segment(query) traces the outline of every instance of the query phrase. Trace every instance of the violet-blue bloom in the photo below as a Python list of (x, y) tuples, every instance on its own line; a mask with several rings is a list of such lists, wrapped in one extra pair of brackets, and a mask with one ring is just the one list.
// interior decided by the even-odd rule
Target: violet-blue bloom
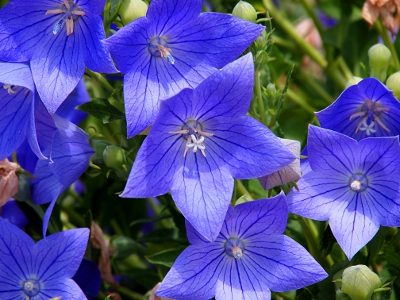
[(229, 208), (220, 233), (214, 242), (207, 241), (187, 222), (187, 236), (191, 244), (178, 258), (156, 292), (160, 296), (176, 299), (210, 299), (214, 297), (218, 300), (232, 299), (237, 300), (271, 299), (271, 290), (278, 292), (293, 290), (316, 283), (327, 277), (326, 273), (322, 268), (303, 247), (293, 240), (283, 234), (286, 227), (288, 215), (288, 209), (285, 197), (282, 193), (276, 197), (248, 202)]
[(129, 24), (105, 41), (122, 73), (126, 74), (124, 80), (125, 109), (127, 121), (128, 137), (132, 137), (145, 129), (154, 122), (159, 110), (160, 100), (173, 96), (185, 88), (193, 88), (214, 72), (238, 57), (263, 30), (262, 26), (225, 14), (215, 13), (201, 13), (202, 7), (202, 0), (153, 0), (150, 4), (146, 16), (138, 19)]
[(337, 100), (328, 107), (316, 114), (321, 125), (321, 127), (330, 129), (342, 133), (358, 140), (368, 137), (393, 136), (400, 134), (400, 104), (391, 91), (377, 79), (373, 78), (365, 78), (357, 84), (349, 87), (339, 96)]
[(4, 219), (17, 226), (21, 228), (25, 227), (28, 223), (28, 219), (24, 213), (18, 206), (14, 199), (10, 199), (2, 208), (1, 212), (0, 213), (0, 218)]
[(345, 135), (326, 129), (310, 126), (307, 146), (309, 163), (312, 170), (303, 176), (297, 183), (300, 191), (292, 190), (288, 196), (289, 211), (313, 219), (323, 221), (328, 220), (333, 234), (349, 259), (373, 238), (380, 226), (400, 226), (400, 149), (398, 137), (388, 137), (368, 138), (357, 141)]
[(47, 300), (52, 298), (61, 297), (62, 299), (77, 300), (87, 299), (84, 294), (76, 283), (71, 279), (78, 268), (85, 252), (89, 234), (89, 229), (72, 229), (51, 235), (36, 243), (24, 232), (17, 227), (4, 220), (0, 219), (0, 247), (1, 251), (0, 260), (0, 294), (2, 299), (24, 299)]
[(275, 172), (296, 159), (270, 130), (254, 119), (245, 115), (249, 108), (252, 96), (254, 72), (253, 55), (248, 54), (215, 73), (202, 82), (196, 89), (185, 89), (177, 95), (161, 102), (160, 112), (153, 126), (138, 153), (122, 197), (142, 198), (161, 195), (170, 191), (177, 206), (194, 227), (209, 240), (214, 240), (219, 233), (231, 198), (234, 185), (234, 178), (241, 179), (257, 178)]
[(78, 0), (74, 1), (60, 0), (43, 0), (39, 1), (21, 0), (12, 0), (0, 10), (0, 60), (14, 62), (20, 62), (29, 61), (36, 87), (39, 94), (49, 112), (53, 114), (75, 87), (83, 75), (85, 67), (98, 72), (113, 73), (117, 71), (111, 59), (109, 52), (101, 42), (105, 37), (101, 15), (106, 0)]

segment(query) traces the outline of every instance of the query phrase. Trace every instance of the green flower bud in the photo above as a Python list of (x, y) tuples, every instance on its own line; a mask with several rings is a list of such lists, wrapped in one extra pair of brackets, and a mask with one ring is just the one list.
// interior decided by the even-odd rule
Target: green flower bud
[(386, 74), (389, 64), (391, 57), (391, 53), (389, 49), (385, 46), (382, 44), (376, 44), (370, 48), (368, 52), (370, 68), (371, 70), (371, 74), (370, 72), (371, 77), (374, 77), (383, 82), (385, 81), (387, 74)]
[(358, 84), (363, 78), (354, 76), (352, 76), (348, 81), (346, 85), (346, 88), (351, 86), (354, 85)]
[(363, 265), (355, 265), (357, 266), (352, 266), (344, 270), (342, 278), (342, 286), (341, 291), (349, 296), (353, 300), (369, 300), (375, 289), (381, 286), (381, 282), (379, 276), (370, 270), (367, 266)]
[(95, 153), (92, 157), (92, 159), (91, 159), (94, 164), (100, 164), (104, 163), (103, 158), (103, 153), (106, 147), (112, 144), (104, 140), (98, 140), (92, 139), (90, 142), (95, 151)]
[(266, 91), (269, 97), (274, 98), (277, 96), (277, 92), (276, 89), (275, 84), (271, 83), (269, 83), (266, 88)]
[(399, 99), (400, 99), (400, 71), (394, 73), (387, 79), (386, 84), (388, 88), (392, 90), (395, 97)]
[(253, 22), (255, 22), (257, 18), (257, 13), (253, 6), (249, 3), (244, 1), (239, 1), (234, 8), (232, 14), (233, 15), (242, 19), (247, 20)]
[(128, 24), (130, 22), (140, 17), (142, 17), (146, 15), (148, 7), (146, 3), (141, 0), (124, 0), (119, 9), (119, 14), (124, 24)]
[(107, 167), (108, 167), (115, 170), (115, 171), (126, 172), (127, 170), (127, 161), (125, 153), (125, 150), (119, 147), (114, 145), (111, 145), (106, 147), (103, 153), (103, 159)]

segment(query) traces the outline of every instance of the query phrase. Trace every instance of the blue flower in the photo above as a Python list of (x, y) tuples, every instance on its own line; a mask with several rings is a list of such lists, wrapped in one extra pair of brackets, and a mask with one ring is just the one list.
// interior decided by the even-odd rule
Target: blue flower
[(136, 135), (154, 123), (159, 110), (160, 100), (173, 96), (185, 88), (193, 88), (215, 71), (238, 57), (262, 31), (263, 27), (226, 14), (212, 13), (201, 13), (202, 5), (202, 0), (152, 0), (145, 17), (140, 18), (129, 24), (105, 41), (121, 71), (126, 74), (124, 81), (125, 108), (127, 120), (128, 138)]
[(25, 227), (28, 223), (28, 219), (24, 213), (18, 206), (14, 199), (10, 199), (2, 208), (0, 213), (0, 217), (21, 228)]
[(260, 177), (277, 171), (296, 159), (270, 130), (254, 119), (245, 115), (249, 108), (252, 96), (254, 72), (253, 57), (248, 54), (207, 78), (195, 89), (184, 89), (181, 93), (162, 102), (159, 115), (138, 153), (122, 197), (142, 198), (161, 195), (170, 191), (176, 204), (183, 214), (196, 229), (209, 240), (214, 240), (219, 233), (231, 198), (234, 185), (234, 178), (245, 179)]
[(313, 219), (323, 221), (328, 220), (333, 234), (349, 259), (373, 238), (380, 226), (400, 226), (400, 149), (398, 137), (390, 137), (368, 138), (357, 141), (345, 135), (326, 129), (310, 126), (307, 149), (309, 162), (311, 170), (302, 177), (297, 183), (300, 191), (292, 190), (288, 196), (289, 211)]
[(2, 299), (47, 299), (61, 297), (62, 299), (77, 300), (87, 299), (77, 284), (71, 279), (77, 270), (81, 262), (86, 249), (89, 233), (89, 229), (73, 229), (51, 235), (35, 244), (31, 238), (17, 227), (4, 220), (0, 219), (0, 247), (1, 251), (0, 260), (0, 294)]
[(324, 110), (316, 113), (322, 128), (327, 128), (342, 133), (358, 140), (368, 137), (393, 136), (400, 134), (400, 104), (391, 91), (377, 79), (373, 78), (365, 78), (356, 85), (350, 86), (339, 96), (337, 100)]
[(44, 0), (40, 1), (12, 0), (0, 10), (0, 60), (14, 62), (20, 62), (29, 61), (36, 87), (39, 94), (49, 112), (53, 114), (78, 83), (82, 77), (86, 67), (98, 72), (114, 73), (116, 71), (109, 53), (101, 41), (105, 36), (101, 15), (106, 0), (91, 1), (83, 0), (70, 1), (64, 0)]
[(218, 300), (233, 299), (271, 299), (271, 290), (278, 292), (293, 290), (316, 283), (327, 277), (326, 273), (322, 268), (303, 247), (293, 240), (283, 234), (286, 227), (288, 212), (287, 203), (283, 193), (273, 198), (258, 200), (245, 203), (229, 208), (220, 233), (214, 242), (207, 241), (187, 222), (187, 236), (191, 244), (178, 258), (156, 292), (159, 296), (177, 299), (210, 299), (214, 297)]

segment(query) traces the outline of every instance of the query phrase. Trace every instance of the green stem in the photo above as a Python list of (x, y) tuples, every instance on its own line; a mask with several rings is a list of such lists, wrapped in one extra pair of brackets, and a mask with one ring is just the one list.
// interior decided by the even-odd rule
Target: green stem
[(319, 65), (325, 69), (328, 65), (327, 61), (324, 58), (312, 45), (305, 41), (303, 37), (299, 34), (289, 21), (287, 21), (285, 17), (278, 11), (274, 5), (271, 0), (263, 0), (264, 7), (269, 11), (271, 16), (273, 17), (273, 21), (276, 21), (280, 26), (290, 37), (292, 39), (297, 43), (299, 47)]
[(318, 111), (309, 105), (307, 103), (303, 98), (296, 93), (289, 89), (288, 89), (286, 93), (286, 96), (290, 99), (298, 104), (304, 109), (310, 113), (314, 115), (315, 110), (316, 111)]
[(392, 59), (396, 70), (399, 71), (400, 71), (400, 64), (398, 56), (395, 48), (392, 42), (388, 31), (383, 25), (381, 19), (378, 19), (375, 23), (375, 25), (378, 31), (382, 38), (385, 45), (390, 51), (392, 55)]
[(119, 293), (129, 297), (131, 299), (143, 300), (144, 298), (144, 296), (138, 293), (134, 292), (127, 288), (122, 286), (118, 286), (120, 287), (116, 288), (116, 291), (119, 292)]
[(337, 62), (341, 70), (346, 78), (347, 82), (348, 81), (353, 77), (353, 75), (346, 63), (343, 57), (341, 56), (340, 55), (337, 59)]
[(115, 89), (111, 86), (109, 82), (104, 78), (104, 76), (99, 73), (91, 71), (92, 70), (86, 69), (85, 73), (89, 76), (96, 82), (102, 85), (106, 90), (112, 94), (113, 94)]
[(264, 124), (265, 120), (265, 110), (263, 101), (262, 97), (260, 79), (260, 73), (257, 67), (255, 74), (254, 84), (255, 86), (255, 91), (258, 103), (258, 109), (260, 117), (260, 121)]
[(298, 80), (302, 81), (304, 83), (311, 88), (325, 101), (330, 104), (334, 101), (330, 94), (327, 93), (315, 79), (314, 77), (303, 73), (300, 73), (300, 76), (298, 76)]

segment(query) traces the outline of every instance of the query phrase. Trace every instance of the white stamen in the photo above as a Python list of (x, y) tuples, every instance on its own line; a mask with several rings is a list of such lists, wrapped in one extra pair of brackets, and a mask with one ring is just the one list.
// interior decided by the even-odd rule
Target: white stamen
[[(3, 88), (7, 90), (8, 94), (13, 95), (11, 94), (16, 94), (17, 92), (18, 87), (17, 87), (13, 85), (8, 84), (5, 84), (4, 83)], [(14, 87), (15, 89), (12, 88)]]
[(243, 253), (241, 248), (237, 246), (233, 246), (232, 249), (232, 253), (235, 258), (241, 258), (243, 257)]

